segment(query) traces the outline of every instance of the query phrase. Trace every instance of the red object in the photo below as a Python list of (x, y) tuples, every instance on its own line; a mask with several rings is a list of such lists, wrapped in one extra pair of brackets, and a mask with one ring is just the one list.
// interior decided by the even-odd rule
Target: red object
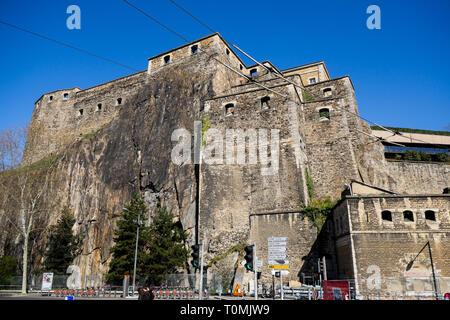
[(323, 300), (348, 300), (350, 299), (349, 290), (349, 282), (345, 281), (325, 280), (324, 279), (322, 283), (323, 287)]
[(445, 293), (444, 298), (446, 300), (450, 300), (450, 293), (446, 292), (448, 293)]

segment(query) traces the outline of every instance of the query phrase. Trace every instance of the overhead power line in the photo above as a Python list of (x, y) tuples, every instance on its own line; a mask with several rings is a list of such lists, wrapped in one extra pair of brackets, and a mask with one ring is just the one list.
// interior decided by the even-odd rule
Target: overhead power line
[(151, 19), (158, 24), (169, 31), (182, 39), (186, 42), (189, 43), (189, 42), (186, 38), (179, 34), (169, 27), (164, 24), (160, 21), (147, 13), (134, 5), (128, 1), (127, 0), (123, 0), (125, 3), (134, 8), (146, 16)]
[[(213, 57), (213, 59), (223, 65), (227, 68), (240, 76), (257, 85), (271, 92), (289, 100), (297, 104), (297, 102), (283, 94), (276, 91), (268, 87), (263, 85), (254, 79), (247, 76), (236, 70), (227, 64)], [(153, 20), (162, 26), (169, 31), (176, 35), (182, 39), (187, 43), (191, 42), (190, 41), (162, 23), (158, 20), (132, 4), (126, 0), (122, 0), (126, 3)], [(260, 63), (238, 48), (239, 47), (233, 46), (236, 48), (252, 60), (278, 77), (281, 78), (295, 86), (299, 87), (297, 84), (291, 81), (271, 68), (268, 68)], [(169, 0), (182, 10), (188, 14), (200, 23), (205, 26), (211, 31), (214, 32), (214, 31), (203, 23), (197, 18), (185, 9), (176, 3), (175, 1)], [(384, 139), (380, 138), (357, 129), (357, 131), (373, 138), (379, 141), (384, 141)], [(202, 52), (206, 52), (200, 48), (198, 50)], [(377, 125), (381, 128), (385, 129), (384, 127)], [(399, 146), (404, 146), (399, 144), (395, 144)], [(346, 109), (341, 109), (343, 110), (348, 112)], [(393, 133), (390, 129), (388, 131)]]
[(168, 0), (171, 2), (183, 11), (193, 18), (203, 26), (213, 33), (215, 33), (215, 31), (206, 24), (204, 23), (188, 11), (180, 5), (174, 1), (172, 0)]
[(55, 43), (78, 51), (92, 56), (103, 60), (120, 66), (136, 72), (139, 71), (139, 70), (111, 59), (101, 56), (83, 49), (74, 46), (49, 37), (26, 29), (16, 25), (8, 23), (4, 21), (0, 20), (0, 23), (5, 25), (16, 29), (21, 31), (35, 36)]

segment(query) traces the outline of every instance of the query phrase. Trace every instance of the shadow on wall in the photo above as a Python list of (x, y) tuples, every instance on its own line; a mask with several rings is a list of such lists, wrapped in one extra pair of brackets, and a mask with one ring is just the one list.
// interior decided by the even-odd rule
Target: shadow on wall
[(297, 275), (301, 283), (308, 285), (312, 285), (319, 280), (318, 260), (325, 256), (326, 264), (326, 271), (328, 280), (338, 279), (337, 264), (333, 221), (330, 214), (325, 222), (311, 248), (307, 255), (302, 257), (303, 264)]

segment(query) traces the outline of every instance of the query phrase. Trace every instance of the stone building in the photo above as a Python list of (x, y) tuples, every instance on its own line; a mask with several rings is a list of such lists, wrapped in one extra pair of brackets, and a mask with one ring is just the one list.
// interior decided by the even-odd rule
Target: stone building
[[(400, 194), (420, 194), (439, 193), (449, 182), (449, 165), (414, 163), (406, 165), (390, 161), (385, 158), (383, 145), (373, 136), (370, 126), (359, 118), (354, 87), (349, 75), (332, 79), (323, 61), (279, 71), (270, 61), (247, 66), (220, 35), (216, 33), (147, 59), (149, 69), (87, 89), (76, 88), (51, 92), (41, 96), (35, 104), (23, 160), (23, 166), (51, 156), (58, 156), (58, 168), (67, 175), (46, 194), (47, 199), (59, 199), (47, 223), (54, 221), (64, 203), (71, 207), (77, 220), (74, 230), (80, 232), (86, 230), (83, 253), (73, 262), (81, 268), (82, 276), (105, 273), (108, 269), (113, 230), (122, 208), (134, 192), (139, 192), (150, 207), (149, 217), (153, 216), (158, 203), (167, 207), (191, 235), (189, 246), (205, 238), (207, 244), (206, 263), (237, 245), (257, 242), (257, 257), (263, 261), (262, 281), (272, 279), (267, 258), (267, 237), (287, 236), (290, 271), (286, 280), (298, 280), (301, 273), (315, 272), (310, 262), (320, 253), (316, 252), (318, 232), (312, 221), (302, 214), (302, 208), (311, 202), (311, 184), (315, 199), (329, 197), (338, 201), (346, 185), (355, 180)], [(189, 150), (201, 147), (201, 154), (212, 156), (200, 162), (189, 156), (181, 165), (173, 162), (172, 152), (179, 141), (173, 134), (178, 128), (190, 133)], [(210, 272), (240, 272), (246, 282), (252, 274), (242, 272), (238, 252), (231, 252), (228, 256), (212, 265)], [(329, 268), (342, 275), (354, 269), (342, 270), (337, 262)], [(446, 221), (444, 208), (439, 207), (437, 214), (442, 221)], [(345, 248), (330, 256), (339, 257), (350, 249)], [(425, 210), (418, 203), (414, 210)], [(199, 140), (198, 132), (199, 123), (202, 135)]]
[[(353, 181), (350, 194), (343, 197), (334, 209), (332, 217), (328, 221), (327, 231), (334, 236), (337, 270), (337, 278), (354, 280), (355, 284), (356, 294), (363, 298), (380, 295), (385, 298), (402, 297), (421, 295), (431, 297), (435, 297), (435, 288), (433, 278), (433, 268), (438, 295), (450, 291), (450, 194), (404, 194), (400, 195), (363, 185)], [(421, 250), (427, 242), (431, 247), (431, 259), (428, 250)], [(412, 267), (408, 269), (408, 264), (414, 260)]]

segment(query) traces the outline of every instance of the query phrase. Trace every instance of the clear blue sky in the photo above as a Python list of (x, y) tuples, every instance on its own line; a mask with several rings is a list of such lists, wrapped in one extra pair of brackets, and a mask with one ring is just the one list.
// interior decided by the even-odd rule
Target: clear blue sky
[[(328, 0), (302, 1), (230, 0), (224, 1), (176, 0), (183, 6), (223, 36), (231, 43), (237, 45), (259, 60), (271, 60), (280, 70), (324, 59), (332, 78), (349, 74), (355, 87), (360, 116), (387, 126), (442, 130), (450, 124), (450, 0)], [(1, 0), (0, 5), (0, 19), (7, 22), (73, 45), (144, 71), (148, 57), (184, 44), (181, 39), (170, 33), (120, 0), (99, 1), (87, 0), (23, 0), (19, 1)], [(126, 69), (22, 32), (0, 24), (0, 41), (1, 45), (0, 76), (0, 129), (19, 125), (31, 119), (34, 102), (44, 93), (60, 89), (76, 87), (87, 88), (134, 72)], [(128, 0), (192, 41), (211, 33), (167, 0), (152, 1), (144, 0)], [(81, 9), (81, 30), (69, 30), (66, 26), (67, 6), (77, 4)], [(366, 26), (367, 6), (377, 4), (381, 10), (381, 30), (369, 30)]]

